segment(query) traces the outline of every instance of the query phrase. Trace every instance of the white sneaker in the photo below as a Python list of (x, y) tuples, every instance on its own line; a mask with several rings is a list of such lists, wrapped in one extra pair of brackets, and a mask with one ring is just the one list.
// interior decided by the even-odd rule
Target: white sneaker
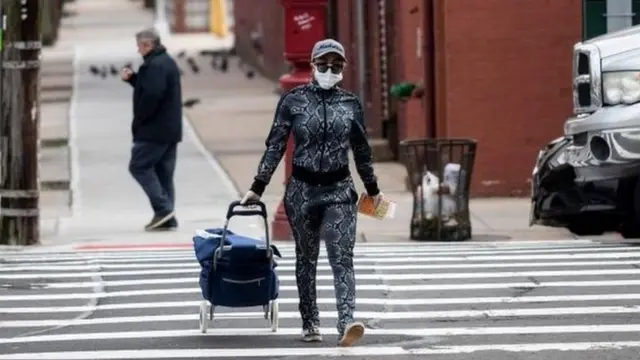
[(310, 329), (303, 329), (302, 336), (302, 341), (305, 342), (320, 342), (323, 340), (319, 330), (317, 327), (314, 327)]
[(355, 322), (348, 325), (345, 329), (344, 334), (340, 340), (339, 343), (340, 346), (348, 347), (352, 345), (364, 336), (365, 329), (364, 325), (360, 322)]

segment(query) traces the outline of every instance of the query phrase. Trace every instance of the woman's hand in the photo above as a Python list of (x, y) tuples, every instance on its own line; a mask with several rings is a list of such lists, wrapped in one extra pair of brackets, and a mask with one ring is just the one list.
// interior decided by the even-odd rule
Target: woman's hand
[(249, 202), (256, 202), (260, 200), (260, 196), (254, 192), (250, 190), (249, 191), (248, 190), (242, 199), (241, 198), (240, 204), (243, 205), (247, 204)]
[(381, 192), (380, 191), (377, 195), (373, 196), (374, 206), (376, 209), (384, 199), (384, 194)]

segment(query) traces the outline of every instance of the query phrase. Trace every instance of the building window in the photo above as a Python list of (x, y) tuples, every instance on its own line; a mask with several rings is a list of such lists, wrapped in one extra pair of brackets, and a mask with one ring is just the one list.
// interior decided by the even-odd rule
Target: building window
[[(607, 3), (613, 1), (630, 1), (633, 15), (631, 18), (631, 25), (636, 25), (640, 24), (640, 0), (583, 0), (583, 39), (586, 40), (602, 35), (608, 32), (607, 15)], [(613, 14), (612, 15), (620, 16), (624, 14)], [(616, 6), (620, 4), (612, 4)]]
[(606, 33), (607, 32), (606, 9), (607, 9), (606, 0), (583, 0), (583, 39), (587, 40)]

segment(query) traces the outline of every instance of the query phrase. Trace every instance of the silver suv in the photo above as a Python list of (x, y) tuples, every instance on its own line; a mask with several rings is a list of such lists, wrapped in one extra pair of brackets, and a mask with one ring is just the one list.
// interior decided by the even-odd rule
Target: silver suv
[(539, 152), (533, 172), (532, 191), (532, 204), (530, 224), (565, 227), (579, 235), (597, 235), (609, 231), (619, 231), (624, 237), (640, 237), (640, 82), (640, 25), (598, 37), (574, 45), (573, 81), (573, 95), (574, 115), (564, 123), (564, 136), (549, 143)]

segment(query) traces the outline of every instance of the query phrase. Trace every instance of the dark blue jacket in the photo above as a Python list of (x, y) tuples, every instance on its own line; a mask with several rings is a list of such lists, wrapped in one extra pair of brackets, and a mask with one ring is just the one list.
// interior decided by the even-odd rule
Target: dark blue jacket
[(134, 142), (141, 141), (160, 143), (176, 143), (182, 141), (182, 101), (180, 75), (176, 62), (172, 59), (163, 46), (158, 46), (148, 54), (144, 56), (144, 61), (137, 72), (127, 81), (134, 87), (133, 100), (133, 110), (134, 118), (132, 124), (132, 133)]
[(353, 151), (356, 167), (360, 177), (370, 195), (377, 195), (379, 191), (373, 166), (372, 151), (369, 145), (364, 120), (364, 111), (360, 100), (353, 93), (337, 87), (329, 90), (324, 90), (314, 83), (297, 87), (282, 96), (277, 106), (274, 122), (266, 142), (266, 150), (259, 165), (251, 190), (260, 195), (264, 190), (285, 152), (289, 135), (293, 132), (295, 147), (293, 153), (293, 165), (315, 174), (329, 173), (349, 166), (349, 149)]

